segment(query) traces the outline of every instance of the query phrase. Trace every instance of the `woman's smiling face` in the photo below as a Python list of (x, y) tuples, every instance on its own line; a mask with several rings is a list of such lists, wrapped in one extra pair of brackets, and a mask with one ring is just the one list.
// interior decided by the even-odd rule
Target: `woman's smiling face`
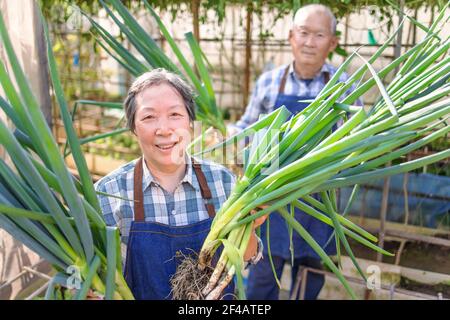
[(159, 169), (163, 169), (169, 167), (177, 167), (185, 164), (185, 150), (190, 138), (190, 119), (183, 99), (179, 92), (166, 82), (144, 89), (138, 96), (136, 100), (135, 131), (139, 144), (146, 160), (150, 165)]

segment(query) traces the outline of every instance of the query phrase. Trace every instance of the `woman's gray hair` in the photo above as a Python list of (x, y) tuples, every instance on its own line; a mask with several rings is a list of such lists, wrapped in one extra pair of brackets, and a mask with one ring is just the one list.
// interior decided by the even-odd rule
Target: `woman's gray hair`
[(159, 85), (163, 83), (166, 83), (172, 86), (182, 97), (191, 122), (195, 121), (195, 115), (194, 92), (191, 86), (184, 81), (180, 76), (172, 72), (166, 70), (162, 68), (158, 68), (143, 74), (136, 79), (131, 86), (124, 102), (124, 109), (126, 116), (128, 128), (135, 134), (135, 118), (137, 107), (137, 96), (146, 89), (150, 87)]

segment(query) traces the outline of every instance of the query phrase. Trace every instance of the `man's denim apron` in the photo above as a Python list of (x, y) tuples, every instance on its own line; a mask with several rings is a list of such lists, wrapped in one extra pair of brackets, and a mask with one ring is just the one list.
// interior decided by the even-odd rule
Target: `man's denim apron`
[[(256, 265), (251, 267), (248, 280), (247, 295), (247, 299), (258, 300), (277, 300), (278, 296), (279, 290), (273, 275), (267, 252), (266, 223), (261, 228), (261, 235), (264, 245), (264, 258)], [(270, 229), (270, 246), (278, 278), (280, 278), (285, 261), (291, 261), (290, 242), (287, 224), (282, 217), (276, 212), (269, 215)], [(318, 268), (321, 266), (320, 258), (310, 246), (293, 230), (294, 263), (294, 267), (292, 271), (292, 284), (295, 280), (299, 265), (307, 265)], [(295, 207), (294, 217), (311, 235), (316, 241), (323, 248), (333, 231), (333, 228)], [(314, 100), (316, 97), (289, 95), (284, 94), (284, 89), (289, 69), (289, 65), (285, 70), (280, 86), (278, 95), (275, 104), (275, 108), (285, 106), (293, 115), (305, 109), (310, 103), (298, 100)], [(305, 299), (315, 299), (319, 293), (323, 285), (324, 281), (323, 277), (317, 274), (309, 273), (305, 294)], [(335, 241), (330, 241), (330, 244), (324, 249), (327, 254), (331, 255), (336, 253)], [(329, 79), (329, 74), (324, 72), (324, 83), (327, 83)], [(319, 195), (313, 195), (316, 199)]]

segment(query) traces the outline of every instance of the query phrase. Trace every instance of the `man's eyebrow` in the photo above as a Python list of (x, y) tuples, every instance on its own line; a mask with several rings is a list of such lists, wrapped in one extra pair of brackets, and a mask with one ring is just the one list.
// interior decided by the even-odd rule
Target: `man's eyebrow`
[[(309, 30), (311, 29), (307, 26), (309, 25), (296, 25), (297, 30), (298, 29), (302, 29)], [(326, 29), (324, 26), (320, 31), (319, 29), (319, 32), (323, 32), (327, 30)]]

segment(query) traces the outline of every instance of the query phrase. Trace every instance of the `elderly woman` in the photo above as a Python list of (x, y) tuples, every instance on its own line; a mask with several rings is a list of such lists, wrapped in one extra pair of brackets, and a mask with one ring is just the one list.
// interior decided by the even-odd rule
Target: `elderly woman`
[[(136, 299), (170, 299), (170, 277), (175, 273), (177, 265), (176, 253), (180, 252), (187, 254), (198, 252), (208, 232), (215, 213), (230, 194), (235, 180), (234, 176), (223, 166), (189, 157), (186, 150), (192, 131), (195, 117), (193, 95), (191, 88), (177, 75), (162, 69), (156, 69), (142, 75), (132, 84), (124, 104), (128, 127), (137, 138), (143, 156), (127, 164), (114, 171), (97, 182), (96, 189), (112, 196), (99, 196), (101, 206), (107, 225), (118, 226), (121, 232), (122, 242), (126, 249), (124, 274), (128, 284)], [(262, 256), (262, 246), (260, 240), (253, 234), (244, 258), (254, 264)], [(264, 221), (259, 220), (255, 227)]]

